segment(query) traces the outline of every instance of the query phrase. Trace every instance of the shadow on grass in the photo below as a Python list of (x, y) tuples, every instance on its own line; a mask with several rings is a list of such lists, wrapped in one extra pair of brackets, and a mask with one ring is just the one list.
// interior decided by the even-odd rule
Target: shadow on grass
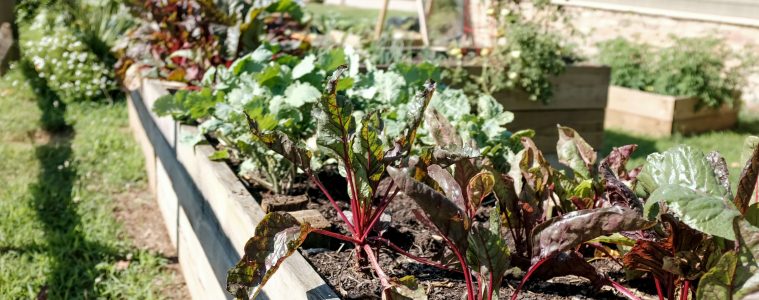
[(40, 144), (35, 146), (35, 155), (41, 165), (37, 181), (29, 187), (33, 198), (31, 202), (44, 231), (46, 242), (44, 250), (52, 260), (46, 275), (46, 286), (40, 288), (40, 296), (52, 299), (76, 299), (97, 297), (93, 292), (99, 271), (97, 270), (98, 264), (118, 256), (118, 249), (109, 248), (95, 241), (88, 240), (76, 203), (72, 198), (78, 175), (71, 145), (75, 132), (71, 126), (64, 121), (66, 107), (49, 87), (44, 79), (38, 77), (33, 67), (27, 62), (22, 62), (22, 71), (32, 85), (36, 94), (37, 105), (42, 113), (40, 123), (46, 134), (46, 138)]
[(618, 147), (630, 144), (637, 144), (638, 146), (637, 150), (633, 153), (632, 158), (645, 157), (650, 153), (657, 152), (656, 143), (654, 139), (641, 137), (632, 135), (619, 131), (606, 130), (604, 133), (603, 148), (601, 151), (602, 158), (609, 154), (614, 147)]

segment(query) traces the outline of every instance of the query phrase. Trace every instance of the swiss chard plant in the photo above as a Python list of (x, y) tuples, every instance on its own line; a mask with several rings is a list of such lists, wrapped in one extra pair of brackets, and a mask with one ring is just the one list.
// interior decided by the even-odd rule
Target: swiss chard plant
[[(445, 165), (418, 163), (403, 169), (389, 169), (390, 175), (406, 195), (414, 199), (421, 209), (415, 211), (416, 217), (440, 234), (457, 259), (466, 282), (468, 299), (491, 299), (496, 296), (504, 274), (512, 265), (528, 271), (523, 283), (533, 276), (547, 278), (566, 275), (578, 275), (588, 278), (597, 288), (608, 283), (627, 295), (634, 296), (630, 291), (596, 271), (577, 251), (580, 245), (602, 236), (620, 232), (633, 232), (647, 229), (656, 223), (645, 219), (642, 214), (642, 204), (622, 179), (629, 179), (630, 172), (624, 170), (624, 164), (634, 146), (618, 149), (600, 163), (601, 180), (594, 180), (595, 152), (573, 129), (559, 126), (560, 140), (557, 146), (560, 160), (575, 172), (573, 178), (551, 167), (529, 138), (523, 138), (524, 150), (517, 153), (511, 165), (513, 172), (500, 174), (489, 159), (464, 159)], [(443, 122), (431, 126), (439, 145), (444, 147), (459, 144), (461, 139)], [(478, 211), (490, 209), (488, 221), (482, 224), (474, 219)], [(496, 205), (490, 208), (483, 206), (483, 201), (491, 195), (495, 197)], [(568, 200), (573, 194), (586, 195), (587, 199)], [(510, 250), (505, 242), (510, 237), (516, 247)]]
[[(378, 262), (375, 247), (383, 246), (407, 254), (387, 240), (377, 235), (384, 211), (400, 190), (397, 183), (386, 179), (391, 166), (407, 164), (416, 138), (416, 132), (422, 123), (423, 113), (428, 106), (435, 90), (435, 82), (428, 82), (413, 100), (419, 109), (412, 115), (401, 134), (390, 139), (390, 147), (383, 146), (383, 121), (378, 113), (365, 113), (359, 121), (354, 115), (353, 105), (340, 88), (348, 78), (341, 77), (348, 67), (338, 67), (328, 82), (325, 92), (314, 105), (313, 116), (317, 124), (316, 143), (338, 162), (339, 167), (347, 182), (349, 199), (349, 210), (344, 211), (332, 195), (335, 191), (329, 191), (316, 175), (311, 163), (313, 153), (306, 148), (301, 141), (293, 140), (286, 134), (277, 130), (265, 130), (255, 116), (248, 116), (249, 125), (253, 136), (270, 149), (284, 157), (308, 176), (329, 201), (343, 222), (348, 234), (344, 234), (312, 228), (307, 224), (300, 224), (287, 214), (277, 212), (271, 213), (258, 225), (255, 236), (246, 244), (245, 254), (239, 263), (228, 272), (228, 290), (237, 297), (246, 298), (250, 295), (255, 296), (285, 258), (294, 252), (309, 233), (321, 234), (351, 243), (355, 246), (354, 256), (357, 267), (369, 266), (380, 280), (385, 298), (394, 299), (399, 296), (417, 298), (424, 295), (423, 291), (410, 287), (408, 278), (401, 280), (392, 279), (384, 272)], [(450, 160), (451, 156), (433, 155), (431, 162)], [(408, 254), (412, 258), (427, 263), (425, 259)]]
[(207, 69), (215, 66), (228, 64), (239, 56), (254, 50), (265, 40), (278, 45), (284, 50), (299, 53), (310, 46), (303, 34), (296, 37), (294, 32), (300, 32), (304, 29), (300, 19), (303, 15), (300, 4), (291, 0), (270, 1), (263, 5), (259, 2), (251, 3), (237, 0), (227, 1), (222, 0), (160, 1), (135, 2), (133, 9), (142, 19), (141, 25), (133, 29), (115, 49), (120, 58), (117, 64), (117, 73), (123, 77), (127, 69), (134, 63), (139, 63), (145, 76), (198, 84)]
[(687, 299), (688, 295), (695, 294), (701, 299), (743, 299), (756, 297), (759, 287), (751, 277), (758, 266), (754, 258), (758, 250), (755, 246), (756, 232), (756, 203), (756, 184), (759, 173), (759, 149), (756, 145), (756, 137), (747, 139), (747, 161), (739, 180), (736, 193), (732, 192), (724, 159), (716, 152), (705, 154), (686, 146), (675, 147), (664, 152), (649, 155), (647, 164), (638, 177), (640, 182), (639, 194), (647, 198), (644, 208), (644, 215), (649, 219), (661, 222), (655, 231), (636, 237), (636, 244), (624, 257), (625, 266), (632, 271), (644, 272), (653, 277), (660, 298), (674, 299), (679, 291), (680, 299)]

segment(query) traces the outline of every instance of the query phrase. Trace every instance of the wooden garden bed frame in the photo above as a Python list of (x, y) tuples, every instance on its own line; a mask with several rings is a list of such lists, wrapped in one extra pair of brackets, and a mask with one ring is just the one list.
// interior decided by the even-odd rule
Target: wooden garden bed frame
[[(182, 86), (164, 81), (137, 78), (127, 93), (130, 127), (144, 154), (150, 187), (158, 203), (172, 243), (177, 250), (179, 262), (192, 299), (232, 299), (225, 289), (227, 270), (235, 264), (242, 256), (245, 243), (253, 234), (256, 226), (265, 214), (257, 202), (226, 163), (212, 161), (207, 158), (215, 151), (211, 145), (194, 146), (180, 142), (182, 136), (196, 134), (198, 128), (179, 124), (169, 117), (160, 118), (153, 113), (151, 108), (156, 99), (169, 93), (169, 89)], [(279, 270), (269, 281), (258, 299), (339, 299), (338, 295), (333, 291), (313, 268), (299, 253), (295, 253), (283, 263)]]
[[(518, 90), (496, 92), (493, 96), (505, 109), (514, 113), (514, 121), (506, 126), (509, 130), (534, 129), (536, 133), (534, 140), (539, 149), (548, 154), (556, 154), (556, 143), (558, 139), (557, 124), (574, 128), (578, 131), (587, 142), (596, 149), (601, 149), (603, 144), (604, 126), (610, 77), (610, 68), (606, 66), (580, 64), (567, 66), (565, 72), (550, 79), (554, 89), (552, 98), (548, 104), (537, 101), (530, 101), (527, 93)], [(465, 67), (470, 74), (476, 75), (482, 72), (480, 66)]]
[(626, 131), (653, 137), (666, 137), (675, 133), (686, 134), (698, 133), (715, 130), (729, 129), (736, 125), (740, 108), (738, 104), (731, 106), (726, 104), (717, 109), (708, 108), (696, 109), (699, 102), (699, 98), (669, 96), (636, 90), (612, 85), (609, 89), (609, 100), (606, 115), (605, 127), (609, 128), (622, 129)]

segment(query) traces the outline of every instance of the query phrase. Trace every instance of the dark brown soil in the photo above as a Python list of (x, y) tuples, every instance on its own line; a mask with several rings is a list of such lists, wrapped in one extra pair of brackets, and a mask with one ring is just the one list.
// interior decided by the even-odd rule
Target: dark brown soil
[[(339, 240), (324, 237), (328, 241), (319, 243), (315, 246), (307, 240), (300, 252), (343, 299), (380, 299), (381, 286), (378, 279), (369, 269), (357, 269), (353, 256), (354, 246)], [(383, 248), (377, 251), (380, 266), (390, 277), (397, 278), (412, 274), (425, 290), (430, 299), (444, 299), (449, 300), (466, 299), (466, 286), (462, 275), (419, 263), (388, 249)], [(416, 220), (412, 210), (417, 207), (413, 200), (399, 194), (385, 211), (392, 217), (391, 226), (382, 235), (410, 253), (419, 256), (431, 258), (438, 258), (448, 255), (441, 238), (435, 235)], [(547, 280), (531, 279), (522, 290), (518, 299), (627, 299), (611, 287), (604, 287), (599, 291), (595, 291), (588, 280), (577, 276), (564, 276)], [(292, 195), (306, 193), (310, 200), (307, 209), (317, 209), (333, 224), (331, 230), (338, 233), (349, 234), (333, 206), (312, 183), (301, 177), (301, 182), (294, 184), (287, 194)], [(336, 200), (340, 209), (346, 211), (350, 209), (345, 181), (334, 168), (327, 170), (319, 174), (319, 178)], [(625, 283), (623, 270), (617, 263), (607, 258), (600, 258), (590, 263), (595, 267), (618, 282)], [(500, 299), (508, 299), (521, 281), (523, 274), (517, 267), (508, 272), (499, 292)], [(244, 182), (256, 199), (261, 199), (278, 196), (265, 189), (259, 187), (251, 180), (243, 178)], [(643, 299), (656, 299), (650, 294), (651, 286), (643, 285), (649, 293), (632, 288), (627, 287)], [(236, 171), (239, 163), (230, 160), (230, 167)], [(513, 240), (508, 243), (513, 246)]]

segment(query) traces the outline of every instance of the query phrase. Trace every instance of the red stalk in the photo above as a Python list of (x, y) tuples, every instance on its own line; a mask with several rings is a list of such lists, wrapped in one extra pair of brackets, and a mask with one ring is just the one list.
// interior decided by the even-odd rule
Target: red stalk
[(370, 240), (378, 242), (385, 246), (386, 246), (395, 251), (407, 257), (420, 263), (432, 266), (441, 269), (452, 272), (462, 273), (462, 271), (450, 268), (437, 262), (433, 261), (427, 259), (410, 253), (402, 249), (390, 241), (384, 238), (380, 237), (371, 237)]
[(607, 277), (608, 282), (616, 289), (624, 295), (633, 300), (641, 300), (640, 298), (620, 284), (608, 278)]
[(386, 199), (375, 211), (368, 226), (360, 238), (361, 241), (365, 240), (368, 235), (374, 227), (381, 217), (382, 214), (385, 210), (389, 204), (394, 198), (399, 191), (399, 189), (396, 189), (394, 193), (390, 196), (392, 197)]
[(683, 284), (683, 286), (680, 297), (680, 300), (687, 300), (690, 287), (690, 282), (689, 280), (685, 280)]
[(342, 234), (336, 233), (329, 231), (326, 230), (313, 228), (311, 232), (338, 239), (344, 241), (356, 244), (359, 244), (360, 242), (354, 238)]
[(664, 294), (662, 290), (660, 281), (657, 276), (653, 276), (655, 283), (659, 300), (664, 300)]
[(489, 300), (491, 300), (492, 299), (494, 290), (493, 289), (494, 281), (493, 274), (492, 271), (489, 275), (488, 291), (487, 298)]
[(308, 175), (317, 186), (328, 199), (341, 218), (346, 224), (346, 225), (353, 235), (356, 235), (356, 229), (353, 225), (344, 214), (335, 201), (323, 185), (319, 179), (310, 172), (308, 172)]
[(380, 267), (372, 249), (371, 249), (370, 245), (366, 244), (362, 246), (365, 253), (366, 253), (372, 267), (379, 278), (381, 283), (384, 288), (392, 287), (389, 282), (388, 277)]
[(466, 286), (467, 286), (467, 300), (474, 300), (474, 291), (471, 273), (465, 261), (463, 256), (457, 248), (445, 235), (441, 235), (445, 240), (451, 249), (457, 257), (459, 261), (464, 274)]
[(525, 276), (522, 280), (517, 288), (512, 295), (511, 300), (516, 300), (517, 297), (523, 286), (537, 269), (546, 261), (547, 261), (553, 256), (549, 256), (540, 260), (534, 265), (530, 268)]

